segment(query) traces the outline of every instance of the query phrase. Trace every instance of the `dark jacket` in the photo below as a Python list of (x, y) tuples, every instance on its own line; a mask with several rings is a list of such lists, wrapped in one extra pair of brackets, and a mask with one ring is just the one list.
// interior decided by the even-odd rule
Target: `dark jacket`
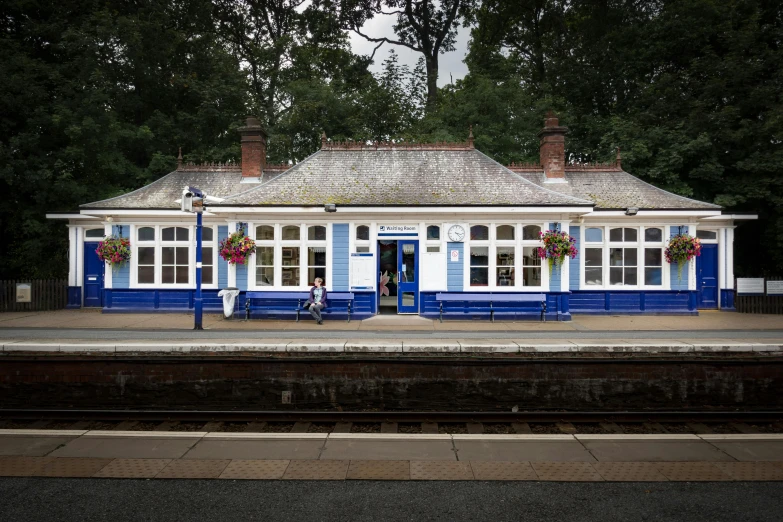
[[(322, 286), (323, 292), (321, 299), (321, 304), (322, 304), (324, 308), (328, 307), (327, 298), (327, 291), (325, 287), (326, 286)], [(314, 295), (315, 286), (313, 286), (310, 290), (310, 295), (308, 301), (310, 304), (314, 304), (315, 300)]]

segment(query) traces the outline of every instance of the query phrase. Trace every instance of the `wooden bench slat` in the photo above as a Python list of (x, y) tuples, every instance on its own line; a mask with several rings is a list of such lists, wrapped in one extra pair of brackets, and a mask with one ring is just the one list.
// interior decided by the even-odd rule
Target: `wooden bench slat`
[(546, 295), (539, 293), (535, 294), (483, 293), (464, 293), (460, 294), (452, 293), (438, 293), (435, 300), (440, 303), (440, 322), (443, 322), (443, 302), (484, 302), (489, 303), (490, 309), (490, 320), (494, 322), (495, 310), (493, 306), (494, 303), (536, 303), (540, 304), (541, 320), (545, 320), (546, 306)]

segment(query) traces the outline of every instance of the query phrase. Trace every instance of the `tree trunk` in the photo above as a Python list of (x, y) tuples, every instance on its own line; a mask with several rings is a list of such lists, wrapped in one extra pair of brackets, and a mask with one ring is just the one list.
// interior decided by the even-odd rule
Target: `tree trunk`
[(432, 114), (437, 110), (438, 100), (438, 89), (437, 85), (438, 75), (438, 58), (436, 53), (434, 56), (425, 55), (427, 80), (427, 89), (426, 114)]

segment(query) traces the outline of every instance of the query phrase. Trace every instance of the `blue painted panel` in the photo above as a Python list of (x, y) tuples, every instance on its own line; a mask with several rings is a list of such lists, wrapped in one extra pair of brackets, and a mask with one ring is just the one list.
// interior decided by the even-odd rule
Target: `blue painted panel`
[[(455, 291), (462, 291), (464, 286), (464, 266), (467, 261), (464, 255), (464, 243), (455, 243), (449, 242), (447, 245), (447, 287), (450, 292)], [(459, 253), (459, 262), (452, 262), (450, 256), (451, 250), (457, 250)]]
[(570, 296), (570, 308), (572, 313), (601, 314), (684, 314), (695, 315), (696, 291), (602, 291), (583, 291), (573, 291)]
[[(557, 291), (561, 291), (562, 287), (562, 267), (559, 265), (553, 265), (549, 275), (550, 275), (550, 286), (549, 284), (550, 291), (556, 292)], [(549, 224), (549, 230), (559, 230), (560, 223), (553, 222)], [(542, 260), (542, 264), (546, 265), (546, 269), (548, 269), (549, 260)]]
[[(455, 301), (443, 301), (444, 319), (479, 320), (486, 320), (490, 318), (490, 306), (488, 302)], [(533, 302), (516, 303), (510, 302), (493, 304), (496, 320), (540, 320), (540, 304)], [(547, 309), (547, 320), (571, 320), (568, 311), (568, 294), (556, 293), (546, 293)], [(420, 292), (421, 307), (420, 315), (430, 318), (438, 318), (440, 314), (440, 302), (436, 300), (437, 294), (442, 292)], [(458, 294), (463, 292), (447, 292), (451, 294)], [(508, 297), (508, 292), (499, 293)]]
[[(130, 263), (125, 263), (124, 265), (117, 267), (112, 266), (112, 288), (129, 288), (130, 284)], [(112, 233), (125, 238), (130, 238), (130, 226), (126, 225), (121, 226), (117, 225), (112, 225)]]
[(720, 289), (721, 309), (725, 311), (736, 311), (734, 302), (735, 294), (733, 289)]
[[(148, 312), (152, 311), (165, 312), (187, 312), (193, 310), (195, 290), (182, 289), (174, 290), (140, 289), (106, 289), (105, 294), (105, 303), (104, 312)], [(203, 308), (205, 312), (214, 313), (222, 312), (222, 298), (217, 296), (218, 289), (203, 289), (202, 293), (203, 297)]]
[[(222, 289), (228, 286), (228, 262), (222, 259), (218, 253), (217, 263), (218, 277), (218, 287)], [(218, 241), (217, 246), (219, 249), (220, 242), (228, 237), (228, 226), (218, 226)]]
[(578, 290), (580, 287), (580, 268), (582, 252), (581, 251), (581, 228), (578, 226), (569, 226), (569, 234), (576, 239), (575, 247), (577, 250), (577, 256), (574, 258), (569, 260), (569, 290)]
[[(678, 270), (678, 263), (672, 263), (670, 266), (670, 272), (671, 290), (688, 290), (688, 280), (689, 266), (690, 262), (686, 262), (681, 271)], [(676, 226), (670, 226), (670, 232), (672, 236), (677, 234), (680, 227)], [(682, 226), (683, 230), (687, 230), (687, 226)]]
[(349, 288), (349, 224), (332, 224), (332, 276), (333, 280), (329, 287), (337, 291), (347, 291)]
[(236, 287), (241, 290), (247, 290), (248, 278), (248, 264), (236, 264)]
[(714, 309), (718, 307), (718, 244), (706, 244), (702, 246), (701, 255), (696, 258), (696, 270), (697, 276), (696, 280), (698, 294), (698, 304), (699, 308), (708, 309)]
[(83, 272), (84, 302), (84, 307), (99, 307), (103, 306), (104, 274), (105, 268), (105, 263), (100, 259), (95, 251), (98, 248), (99, 242), (84, 242), (83, 247), (83, 257), (84, 261)]
[(82, 302), (81, 304), (82, 288), (79, 286), (69, 286), (67, 293), (67, 301), (66, 308), (81, 308)]

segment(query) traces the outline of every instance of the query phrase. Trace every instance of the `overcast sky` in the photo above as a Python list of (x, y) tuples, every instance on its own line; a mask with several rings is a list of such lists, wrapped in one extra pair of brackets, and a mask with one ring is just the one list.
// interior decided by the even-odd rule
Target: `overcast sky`
[[(438, 85), (442, 86), (462, 78), (467, 74), (468, 70), (463, 61), (467, 52), (467, 46), (470, 34), (470, 29), (460, 27), (458, 33), (455, 45), (456, 51), (444, 53), (439, 56), (439, 74)], [(397, 54), (401, 65), (408, 65), (412, 70), (422, 55), (407, 48), (399, 45), (384, 44), (375, 55), (374, 62), (370, 69), (374, 74), (382, 71), (382, 63), (388, 55), (388, 51), (393, 48)], [(366, 22), (361, 31), (371, 37), (386, 37), (392, 39), (397, 39), (392, 29), (396, 16), (378, 16)], [(370, 55), (377, 44), (371, 43), (353, 32), (349, 32), (352, 49), (355, 54)]]

